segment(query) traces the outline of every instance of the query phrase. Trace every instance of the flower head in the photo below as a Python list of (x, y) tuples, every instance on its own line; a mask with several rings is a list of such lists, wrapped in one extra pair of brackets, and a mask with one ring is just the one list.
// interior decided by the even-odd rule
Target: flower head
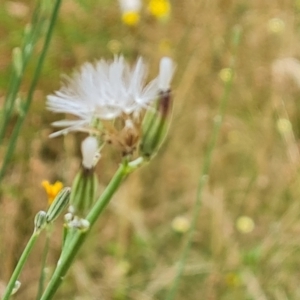
[(122, 19), (123, 23), (129, 26), (136, 26), (138, 23), (140, 19), (140, 13), (141, 7), (142, 5), (141, 0), (119, 0), (120, 5), (122, 13)]
[(127, 11), (129, 12), (124, 12), (122, 15), (122, 22), (127, 25), (130, 26), (136, 26), (138, 23), (140, 19), (140, 16), (138, 12), (134, 11)]
[(138, 59), (134, 67), (130, 68), (122, 56), (118, 57), (116, 56), (111, 63), (101, 60), (93, 64), (87, 63), (82, 66), (79, 72), (75, 73), (71, 78), (68, 77), (65, 85), (53, 95), (47, 96), (47, 108), (53, 112), (74, 114), (79, 120), (64, 120), (52, 123), (56, 126), (69, 127), (52, 135), (52, 137), (72, 131), (87, 131), (92, 127), (96, 120), (111, 120), (123, 115), (132, 115), (137, 116), (146, 108), (150, 106), (152, 102), (156, 100), (159, 88), (157, 79), (152, 80), (148, 85), (145, 85), (145, 78), (147, 74), (147, 68), (142, 58)]
[(246, 216), (241, 216), (237, 219), (236, 223), (236, 227), (240, 232), (245, 234), (249, 233), (253, 231), (255, 227), (255, 223), (254, 222), (250, 217)]
[(148, 5), (148, 9), (151, 14), (158, 19), (162, 19), (168, 17), (171, 8), (168, 0), (150, 0), (149, 4)]
[(57, 180), (54, 184), (50, 184), (49, 181), (44, 180), (43, 182), (42, 180), (42, 185), (44, 188), (47, 194), (48, 198), (48, 204), (51, 205), (53, 201), (59, 192), (62, 190), (63, 186), (62, 182), (58, 181)]
[(123, 13), (124, 12), (134, 11), (139, 12), (141, 9), (142, 5), (141, 0), (119, 0), (120, 7)]
[(174, 218), (172, 222), (172, 229), (176, 232), (181, 233), (185, 233), (189, 230), (190, 226), (191, 225), (189, 219), (183, 216), (178, 216)]
[[(141, 137), (143, 119), (147, 110), (151, 109), (153, 111), (159, 110), (160, 105), (156, 104), (161, 102), (169, 104), (170, 84), (175, 68), (172, 60), (166, 57), (162, 58), (160, 65), (158, 76), (147, 84), (144, 82), (147, 74), (147, 67), (142, 58), (139, 58), (134, 66), (130, 67), (125, 61), (122, 56), (116, 56), (112, 62), (108, 62), (101, 60), (94, 64), (88, 63), (84, 64), (79, 71), (72, 76), (67, 78), (66, 84), (58, 91), (53, 95), (48, 96), (47, 101), (47, 107), (54, 112), (72, 114), (78, 118), (75, 120), (63, 120), (52, 123), (55, 126), (61, 126), (66, 128), (49, 135), (53, 137), (73, 131), (81, 131), (89, 133), (99, 140), (99, 149), (106, 143), (112, 144), (118, 147), (121, 151), (123, 155), (132, 154), (137, 147)], [(87, 163), (89, 169), (92, 165), (90, 157)], [(165, 99), (161, 100), (163, 94)], [(88, 145), (87, 149), (91, 149)], [(166, 107), (169, 105), (162, 105)]]

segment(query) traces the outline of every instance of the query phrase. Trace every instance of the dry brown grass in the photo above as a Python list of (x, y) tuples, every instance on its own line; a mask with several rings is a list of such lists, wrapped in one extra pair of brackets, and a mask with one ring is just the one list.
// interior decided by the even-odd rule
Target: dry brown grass
[[(242, 29), (242, 40), (238, 50), (236, 75), (221, 134), (214, 156), (209, 183), (206, 188), (192, 248), (180, 287), (177, 299), (195, 300), (270, 299), (283, 300), (300, 298), (299, 272), (300, 256), (300, 189), (299, 166), (300, 108), (298, 101), (300, 94), (292, 74), (279, 71), (272, 77), (272, 65), (275, 60), (286, 57), (299, 58), (299, 1), (186, 0), (172, 2), (172, 16), (166, 24), (158, 23), (145, 14), (136, 30), (130, 30), (122, 25), (116, 1), (87, 1), (83, 8), (73, 0), (64, 1), (59, 20), (35, 99), (19, 140), (15, 157), (2, 184), (0, 203), (0, 288), (8, 278), (31, 232), (33, 215), (46, 206), (46, 197), (40, 183), (44, 179), (52, 180), (59, 179), (69, 186), (80, 162), (79, 145), (82, 136), (74, 135), (49, 141), (50, 123), (57, 117), (45, 111), (45, 96), (58, 87), (60, 73), (67, 73), (87, 60), (112, 56), (108, 45), (111, 40), (117, 40), (128, 58), (135, 58), (137, 54), (145, 56), (152, 66), (150, 72), (155, 74), (160, 56), (170, 53), (178, 63), (174, 84), (174, 118), (168, 139), (163, 148), (151, 164), (135, 173), (126, 181), (97, 225), (74, 265), (55, 299), (95, 299), (138, 300), (163, 299), (174, 274), (174, 266), (180, 254), (186, 235), (175, 233), (170, 224), (178, 214), (190, 218), (194, 207), (198, 178), (208, 140), (211, 134), (213, 118), (217, 111), (223, 87), (219, 75), (221, 69), (228, 66), (231, 52), (230, 37), (233, 27), (238, 24)], [(33, 1), (23, 1), (29, 12), (21, 16), (15, 15), (4, 6), (6, 17), (0, 27), (0, 100), (5, 93), (11, 49), (19, 44), (22, 28), (30, 18)], [(40, 269), (39, 265), (43, 243), (41, 238), (21, 277), (22, 286), (15, 299), (34, 299)], [(106, 151), (97, 169), (102, 188), (106, 185), (117, 166), (119, 155)], [(57, 224), (51, 243), (49, 265), (58, 259), (61, 240), (60, 230)], [(247, 215), (255, 222), (255, 229), (247, 234), (240, 232), (236, 226), (237, 218)], [(279, 17), (285, 25), (281, 32), (271, 32), (269, 20)], [(278, 130), (278, 119), (290, 120), (293, 129)]]

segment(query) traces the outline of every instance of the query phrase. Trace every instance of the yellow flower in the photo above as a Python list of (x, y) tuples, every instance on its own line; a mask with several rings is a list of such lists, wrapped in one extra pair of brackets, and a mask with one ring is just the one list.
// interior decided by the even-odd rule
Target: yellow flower
[(228, 82), (232, 79), (233, 73), (233, 72), (231, 68), (224, 68), (219, 72), (219, 76), (223, 82), (227, 83)]
[(62, 182), (58, 181), (57, 180), (54, 184), (50, 184), (49, 181), (44, 180), (43, 182), (42, 180), (42, 185), (44, 188), (47, 194), (48, 198), (48, 204), (51, 205), (51, 204), (55, 198), (58, 193), (60, 192), (63, 187), (63, 186)]
[(148, 9), (151, 14), (158, 19), (163, 18), (168, 16), (170, 12), (170, 4), (168, 0), (150, 0), (149, 4), (148, 5)]
[(254, 222), (250, 217), (246, 216), (241, 216), (237, 219), (236, 223), (236, 227), (238, 231), (245, 234), (249, 233), (253, 231), (255, 227), (255, 223)]
[(139, 12), (135, 11), (127, 11), (129, 12), (124, 12), (122, 15), (122, 22), (127, 25), (130, 26), (136, 26), (138, 23), (140, 19), (140, 17)]
[(187, 217), (182, 216), (178, 216), (174, 218), (172, 222), (172, 227), (175, 232), (181, 233), (185, 233), (189, 230), (190, 226), (190, 222)]
[(122, 45), (120, 41), (113, 39), (108, 42), (107, 47), (113, 54), (116, 54), (121, 52)]
[(283, 20), (278, 18), (273, 18), (269, 20), (267, 25), (269, 32), (276, 34), (278, 34), (283, 33), (285, 28), (285, 24)]

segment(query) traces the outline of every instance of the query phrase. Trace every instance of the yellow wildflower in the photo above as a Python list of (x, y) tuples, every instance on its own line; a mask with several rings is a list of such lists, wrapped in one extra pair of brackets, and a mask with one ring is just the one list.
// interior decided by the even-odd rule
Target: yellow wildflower
[(189, 230), (190, 226), (190, 222), (187, 217), (182, 216), (178, 216), (174, 218), (172, 222), (172, 227), (175, 232), (181, 233), (185, 233)]
[(140, 11), (142, 7), (142, 1), (140, 0), (119, 0), (119, 2), (122, 14), (122, 22), (128, 26), (136, 26), (138, 23), (140, 19)]
[(246, 216), (241, 216), (237, 219), (236, 223), (236, 227), (238, 231), (245, 234), (249, 233), (253, 231), (255, 227), (255, 223), (254, 222), (250, 217)]
[(54, 184), (50, 184), (49, 181), (44, 180), (43, 182), (42, 180), (42, 185), (44, 188), (47, 194), (48, 198), (48, 204), (51, 205), (51, 204), (55, 198), (58, 193), (60, 192), (63, 187), (63, 186), (62, 182), (58, 181), (57, 180)]
[(140, 19), (140, 15), (139, 12), (135, 11), (127, 11), (129, 12), (124, 12), (122, 15), (122, 22), (127, 25), (130, 26), (136, 26), (138, 23)]
[(283, 20), (279, 18), (273, 18), (268, 21), (267, 27), (270, 33), (279, 34), (283, 33), (285, 29), (285, 24)]
[(228, 82), (232, 79), (233, 74), (233, 70), (230, 68), (224, 68), (219, 72), (219, 76), (223, 82), (227, 83)]
[(150, 0), (148, 7), (149, 12), (155, 17), (159, 19), (161, 19), (166, 17), (169, 15), (171, 7), (170, 8), (170, 4), (168, 0)]
[(109, 41), (107, 45), (107, 48), (114, 54), (120, 53), (122, 48), (122, 45), (120, 41), (113, 39)]

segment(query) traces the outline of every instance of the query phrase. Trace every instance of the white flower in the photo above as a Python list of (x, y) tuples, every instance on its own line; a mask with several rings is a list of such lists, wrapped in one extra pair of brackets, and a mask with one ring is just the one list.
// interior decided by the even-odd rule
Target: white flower
[(126, 13), (127, 12), (139, 12), (141, 9), (142, 5), (141, 0), (119, 0), (120, 5), (122, 12)]
[(148, 108), (157, 98), (159, 91), (158, 78), (156, 78), (147, 85), (145, 85), (145, 78), (147, 74), (147, 66), (140, 57), (132, 69), (125, 61), (123, 57), (115, 57), (111, 63), (101, 60), (93, 64), (87, 63), (82, 66), (79, 72), (75, 73), (72, 77), (67, 77), (67, 82), (62, 88), (53, 95), (47, 96), (47, 108), (53, 112), (73, 114), (79, 120), (63, 120), (52, 123), (53, 125), (66, 128), (51, 135), (52, 137), (72, 131), (87, 131), (95, 120), (111, 120), (124, 114), (137, 117), (143, 110)]

